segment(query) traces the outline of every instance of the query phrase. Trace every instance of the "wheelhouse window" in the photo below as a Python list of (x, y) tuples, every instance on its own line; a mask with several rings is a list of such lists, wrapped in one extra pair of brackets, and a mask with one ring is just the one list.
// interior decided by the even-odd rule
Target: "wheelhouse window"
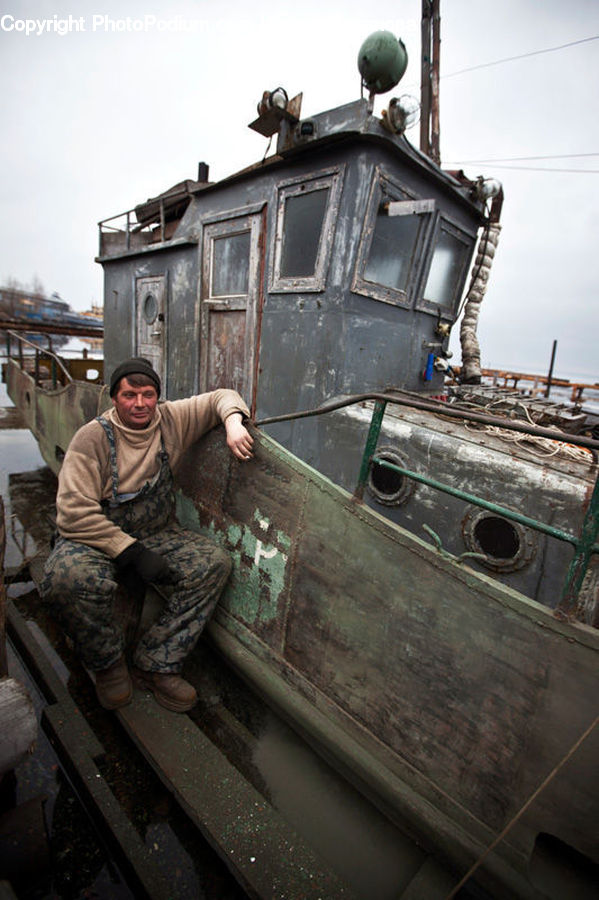
[(278, 190), (277, 221), (273, 268), (269, 290), (273, 292), (320, 291), (324, 290), (341, 190), (341, 170), (334, 170), (309, 178), (296, 179), (280, 185)]
[(329, 194), (329, 187), (286, 197), (285, 204), (280, 271), (281, 277), (314, 276), (324, 220)]
[(210, 297), (242, 295), (247, 294), (249, 277), (250, 251), (251, 232), (248, 230), (240, 233), (220, 236), (214, 239), (213, 246)]
[(404, 190), (383, 178), (378, 178), (372, 190), (360, 245), (352, 290), (388, 303), (407, 307), (412, 305), (422, 268), (423, 251), (432, 229), (435, 210), (434, 200), (418, 200), (410, 198)]
[(415, 249), (422, 226), (421, 218), (411, 210), (405, 215), (389, 216), (389, 207), (384, 205), (377, 216), (372, 242), (364, 271), (364, 279), (406, 293), (408, 287)]
[(425, 308), (441, 308), (449, 313), (454, 313), (462, 292), (475, 239), (475, 235), (469, 235), (441, 216), (434, 240), (432, 260), (423, 292), (423, 299), (420, 305)]

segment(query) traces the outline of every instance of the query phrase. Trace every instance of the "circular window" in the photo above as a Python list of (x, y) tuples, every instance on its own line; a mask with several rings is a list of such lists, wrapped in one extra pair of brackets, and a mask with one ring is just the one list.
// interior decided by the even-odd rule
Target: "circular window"
[(495, 571), (508, 572), (516, 571), (528, 565), (536, 551), (536, 536), (532, 531), (516, 522), (485, 510), (476, 509), (470, 511), (464, 520), (463, 529), (464, 540), (469, 550), (484, 555), (485, 559), (480, 561), (486, 567)]
[(367, 483), (367, 489), (371, 496), (383, 505), (398, 506), (406, 502), (413, 491), (414, 485), (411, 479), (396, 471), (381, 464), (378, 460), (383, 460), (404, 468), (408, 468), (406, 457), (394, 448), (384, 446), (376, 449), (376, 460), (371, 463)]
[(143, 315), (147, 324), (152, 324), (155, 320), (158, 314), (158, 304), (154, 295), (150, 293), (145, 296), (143, 307)]

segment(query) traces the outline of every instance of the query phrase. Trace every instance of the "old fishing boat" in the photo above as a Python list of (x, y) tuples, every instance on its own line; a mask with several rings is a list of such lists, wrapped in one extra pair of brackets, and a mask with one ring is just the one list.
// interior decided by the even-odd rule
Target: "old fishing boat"
[[(591, 786), (599, 752), (595, 690), (598, 666), (596, 534), (598, 522), (597, 441), (579, 432), (585, 424), (565, 410), (484, 396), (468, 346), (475, 338), (467, 304), (480, 302), (497, 235), (501, 195), (496, 186), (446, 171), (406, 141), (404, 105), (392, 100), (382, 120), (373, 114), (372, 97), (302, 120), (299, 101), (278, 90), (264, 96), (253, 128), (278, 138), (276, 155), (215, 184), (202, 163), (197, 181), (185, 181), (117, 219), (100, 222), (100, 261), (105, 273), (105, 366), (109, 369), (133, 352), (152, 358), (170, 398), (231, 385), (245, 396), (260, 427), (255, 460), (242, 468), (231, 460), (218, 428), (188, 454), (177, 476), (179, 521), (217, 536), (234, 556), (234, 573), (209, 631), (227, 660), (388, 816), (459, 877), (474, 868), (476, 882), (493, 897), (562, 897), (564, 877), (587, 897), (599, 858), (598, 803)], [(38, 352), (34, 372), (15, 356), (6, 367), (10, 395), (24, 413), (48, 464), (56, 471), (74, 430), (110, 403), (105, 386), (72, 379), (63, 360)], [(478, 249), (466, 305), (464, 379), (469, 395), (442, 404), (449, 332), (456, 321), (477, 239)], [(371, 90), (387, 89), (388, 79), (362, 73)], [(489, 416), (488, 403), (505, 408), (509, 417)]]

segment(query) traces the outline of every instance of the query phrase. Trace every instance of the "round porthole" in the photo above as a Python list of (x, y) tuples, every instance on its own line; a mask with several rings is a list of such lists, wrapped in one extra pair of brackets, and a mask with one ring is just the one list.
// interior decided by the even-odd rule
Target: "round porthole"
[(371, 496), (381, 504), (391, 506), (399, 506), (406, 502), (412, 493), (415, 485), (412, 480), (400, 473), (381, 464), (378, 460), (384, 460), (404, 468), (408, 468), (407, 458), (393, 447), (384, 446), (377, 449), (375, 455), (376, 459), (371, 463), (367, 483), (367, 489)]
[(484, 555), (485, 559), (479, 561), (488, 568), (499, 572), (512, 572), (527, 566), (536, 552), (536, 537), (534, 532), (518, 523), (486, 510), (474, 509), (467, 514), (463, 526), (463, 535), (468, 550)]
[(147, 324), (152, 324), (155, 320), (158, 314), (158, 304), (156, 298), (152, 293), (148, 293), (144, 299), (143, 308), (143, 315)]

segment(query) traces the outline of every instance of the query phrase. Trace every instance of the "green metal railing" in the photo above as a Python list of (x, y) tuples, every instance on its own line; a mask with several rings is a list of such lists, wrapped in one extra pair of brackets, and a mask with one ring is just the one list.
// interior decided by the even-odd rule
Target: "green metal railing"
[[(348, 397), (343, 400), (324, 405), (318, 409), (264, 419), (255, 424), (262, 425), (323, 414), (354, 404), (374, 400), (374, 405), (354, 496), (355, 500), (362, 501), (370, 470), (374, 463), (421, 483), (554, 538), (571, 544), (574, 549), (574, 556), (569, 566), (560, 601), (553, 613), (560, 618), (570, 619), (576, 610), (579, 595), (592, 554), (599, 552), (599, 546), (596, 542), (599, 531), (599, 476), (596, 481), (584, 518), (580, 535), (575, 535), (428, 477), (375, 455), (387, 404), (391, 403), (440, 414), (447, 417), (493, 425), (505, 429), (543, 437), (591, 449), (596, 462), (599, 442), (589, 437), (564, 433), (526, 423), (455, 408), (447, 405), (419, 399), (397, 393), (391, 394), (372, 393)], [(463, 556), (478, 556), (478, 554), (464, 554)]]

